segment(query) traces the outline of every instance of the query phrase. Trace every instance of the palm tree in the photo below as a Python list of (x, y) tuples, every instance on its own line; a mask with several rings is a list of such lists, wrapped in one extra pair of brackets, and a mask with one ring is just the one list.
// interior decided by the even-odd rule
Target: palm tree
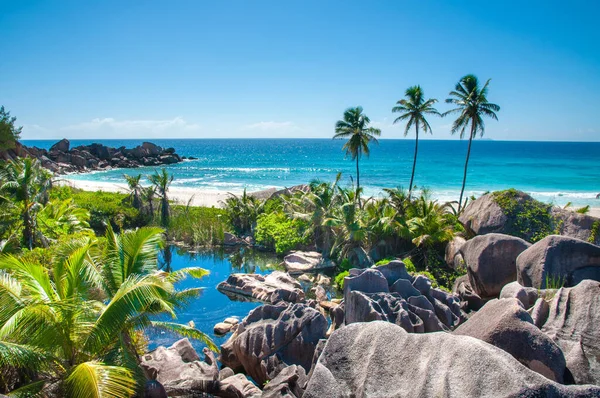
[(30, 249), (34, 248), (34, 242), (36, 231), (36, 215), (47, 199), (46, 192), (50, 188), (52, 175), (48, 171), (41, 167), (40, 163), (37, 159), (27, 158), (17, 160), (8, 162), (0, 169), (0, 192), (4, 193), (10, 199), (19, 206), (19, 211), (23, 226), (22, 236), (24, 245)]
[(483, 87), (480, 88), (478, 80), (476, 76), (470, 74), (461, 78), (459, 82), (455, 85), (455, 90), (449, 93), (451, 98), (446, 99), (446, 103), (454, 104), (456, 108), (445, 112), (443, 116), (454, 113), (459, 113), (458, 118), (454, 121), (451, 132), (454, 134), (460, 131), (460, 138), (463, 138), (467, 129), (470, 125), (469, 143), (464, 170), (463, 180), (458, 208), (460, 213), (466, 181), (468, 165), (471, 149), (472, 141), (478, 132), (483, 136), (485, 131), (484, 116), (497, 120), (496, 112), (500, 111), (500, 106), (487, 101), (488, 87), (491, 79), (487, 80)]
[(155, 174), (148, 176), (149, 181), (155, 186), (158, 192), (161, 199), (161, 224), (163, 227), (167, 227), (169, 223), (170, 211), (169, 204), (169, 200), (167, 194), (169, 187), (173, 180), (173, 175), (170, 175), (165, 168), (162, 168), (160, 172), (156, 170)]
[(142, 207), (143, 202), (142, 201), (142, 192), (143, 188), (140, 182), (143, 175), (140, 174), (133, 176), (128, 175), (124, 173), (124, 177), (128, 185), (129, 192), (129, 196), (128, 198), (131, 204), (135, 209), (140, 210)]
[(230, 196), (224, 202), (225, 209), (230, 223), (233, 227), (236, 233), (243, 235), (248, 233), (252, 233), (255, 227), (258, 216), (263, 212), (266, 201), (257, 198), (247, 193), (245, 188), (243, 192), (240, 196), (231, 193), (227, 194)]
[(423, 91), (421, 87), (419, 85), (408, 88), (405, 93), (406, 99), (402, 99), (398, 101), (396, 106), (391, 110), (402, 114), (394, 120), (394, 124), (401, 121), (407, 121), (404, 136), (406, 137), (413, 124), (415, 128), (415, 147), (413, 163), (408, 196), (409, 201), (412, 191), (418, 151), (419, 129), (420, 125), (425, 133), (431, 132), (431, 128), (425, 116), (429, 114), (434, 115), (441, 115), (433, 106), (437, 101), (436, 99), (429, 99), (425, 100)]
[(141, 188), (141, 196), (142, 202), (146, 201), (147, 205), (143, 207), (143, 211), (152, 218), (154, 217), (154, 201), (156, 194), (156, 186), (150, 185), (150, 186)]
[(173, 284), (187, 275), (198, 277), (208, 273), (198, 268), (186, 269), (171, 274), (156, 270), (157, 252), (162, 243), (162, 229), (146, 228), (115, 235), (109, 227), (106, 247), (103, 251), (95, 240), (86, 239), (72, 242), (49, 266), (12, 256), (0, 256), (0, 367), (0, 373), (6, 374), (17, 367), (17, 385), (1, 386), (4, 390), (12, 390), (11, 396), (120, 397), (130, 397), (141, 389), (143, 378), (138, 363), (139, 352), (134, 339), (135, 334), (147, 327), (156, 327), (180, 333), (185, 336), (204, 340), (211, 349), (217, 349), (206, 335), (191, 327), (168, 322), (155, 322), (150, 319), (159, 314), (174, 314), (174, 309), (190, 298), (198, 296), (199, 289), (177, 291)]
[(370, 154), (369, 147), (369, 143), (378, 143), (376, 136), (381, 136), (381, 130), (373, 127), (368, 127), (370, 120), (367, 116), (363, 114), (363, 108), (359, 106), (354, 108), (348, 108), (344, 113), (343, 120), (339, 120), (335, 126), (335, 134), (333, 139), (348, 139), (342, 149), (346, 151), (346, 154), (351, 156), (352, 160), (356, 160), (356, 180), (357, 184), (356, 191), (356, 197), (359, 207), (361, 207), (360, 198), (360, 184), (359, 161), (363, 154), (367, 156)]

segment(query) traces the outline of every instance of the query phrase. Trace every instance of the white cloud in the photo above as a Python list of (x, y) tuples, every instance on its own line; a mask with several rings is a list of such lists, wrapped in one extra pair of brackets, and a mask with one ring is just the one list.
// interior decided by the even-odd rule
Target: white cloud
[(192, 137), (201, 130), (201, 126), (195, 123), (190, 123), (180, 117), (176, 117), (172, 119), (162, 120), (119, 120), (112, 118), (96, 118), (90, 121), (75, 124), (52, 129), (36, 125), (25, 125), (23, 129), (23, 137), (28, 139), (47, 138), (61, 138), (65, 137), (74, 139), (79, 138), (99, 138), (103, 139), (116, 138), (181, 138)]
[(290, 121), (281, 122), (269, 121), (263, 121), (256, 123), (242, 126), (242, 130), (255, 130), (265, 132), (282, 132), (297, 131), (302, 129), (294, 123)]

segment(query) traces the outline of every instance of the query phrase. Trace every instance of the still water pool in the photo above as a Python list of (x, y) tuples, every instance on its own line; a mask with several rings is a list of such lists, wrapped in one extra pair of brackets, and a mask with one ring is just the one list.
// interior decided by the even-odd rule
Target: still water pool
[[(190, 288), (199, 286), (204, 288), (202, 296), (193, 300), (184, 308), (177, 311), (177, 322), (185, 324), (192, 320), (198, 329), (209, 335), (217, 345), (224, 343), (230, 335), (219, 337), (213, 334), (213, 328), (215, 324), (231, 316), (243, 319), (249, 311), (259, 306), (261, 302), (241, 301), (233, 300), (216, 289), (217, 285), (226, 279), (232, 273), (252, 273), (267, 274), (279, 268), (280, 259), (271, 253), (266, 253), (244, 248), (240, 248), (233, 250), (211, 250), (195, 252), (190, 252), (171, 246), (166, 257), (163, 252), (161, 263), (163, 269), (170, 266), (172, 270), (176, 270), (187, 267), (202, 267), (211, 273), (200, 280), (189, 278), (177, 283), (176, 287), (180, 289)], [(150, 343), (148, 348), (153, 349), (160, 345), (169, 346), (181, 337), (167, 332), (149, 329), (146, 333)], [(191, 341), (199, 353), (204, 346), (201, 342)], [(170, 256), (170, 263), (164, 260)]]

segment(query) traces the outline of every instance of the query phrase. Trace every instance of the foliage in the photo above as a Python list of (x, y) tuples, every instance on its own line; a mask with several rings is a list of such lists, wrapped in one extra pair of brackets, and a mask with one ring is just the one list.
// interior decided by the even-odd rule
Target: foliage
[(396, 259), (393, 257), (388, 257), (386, 258), (385, 258), (376, 262), (375, 265), (376, 266), (380, 266), (389, 264), (392, 261)]
[(81, 233), (93, 235), (93, 231), (89, 227), (90, 214), (86, 209), (77, 207), (72, 199), (64, 200), (52, 200), (48, 202), (38, 214), (38, 227), (42, 235), (47, 239), (55, 241), (62, 236), (68, 236)]
[(404, 135), (406, 137), (411, 127), (415, 126), (415, 149), (411, 177), (409, 185), (409, 192), (408, 197), (410, 198), (412, 191), (418, 150), (419, 128), (420, 126), (425, 133), (431, 132), (431, 128), (425, 117), (427, 115), (441, 115), (433, 106), (437, 101), (436, 99), (425, 99), (423, 91), (421, 87), (417, 85), (408, 88), (405, 93), (406, 99), (399, 100), (391, 112), (402, 114), (394, 120), (394, 124), (401, 121), (406, 121), (406, 125)]
[[(69, 397), (97, 397), (132, 396), (140, 391), (144, 379), (137, 362), (138, 354), (134, 342), (139, 331), (156, 324), (150, 318), (160, 313), (174, 316), (174, 310), (191, 298), (199, 296), (200, 288), (177, 291), (173, 284), (187, 276), (198, 278), (208, 272), (198, 268), (189, 268), (170, 273), (157, 272), (157, 253), (162, 244), (162, 229), (144, 228), (118, 235), (108, 226), (105, 242), (102, 246), (94, 239), (87, 238), (71, 241), (55, 252), (49, 267), (26, 257), (0, 256), (0, 370), (4, 376), (19, 368), (17, 385), (3, 386), (15, 395), (26, 390), (28, 395), (47, 396), (51, 390), (53, 395)], [(190, 327), (168, 322), (159, 322), (155, 326), (204, 340), (211, 349), (217, 349), (205, 335)]]
[(589, 236), (588, 242), (595, 244), (596, 241), (599, 235), (600, 229), (600, 221), (595, 221), (592, 225), (590, 233), (590, 238)]
[(469, 143), (465, 164), (461, 192), (459, 200), (458, 209), (459, 213), (463, 206), (462, 202), (466, 180), (472, 141), (479, 132), (482, 137), (484, 135), (485, 127), (483, 117), (488, 117), (497, 121), (496, 113), (501, 109), (498, 105), (488, 102), (487, 97), (488, 89), (491, 79), (488, 79), (482, 87), (479, 86), (479, 82), (476, 76), (470, 74), (461, 78), (459, 82), (455, 85), (455, 90), (449, 93), (450, 98), (446, 99), (446, 103), (452, 104), (457, 107), (444, 113), (443, 116), (451, 114), (458, 114), (457, 118), (453, 123), (451, 134), (460, 133), (460, 139), (464, 138), (465, 132), (470, 124)]
[(230, 194), (224, 203), (228, 216), (228, 221), (238, 235), (245, 235), (253, 232), (259, 215), (263, 213), (265, 202), (247, 193), (245, 188), (241, 196)]
[(36, 159), (28, 158), (7, 162), (0, 167), (0, 194), (8, 206), (13, 208), (15, 213), (20, 221), (20, 228), (22, 232), (22, 244), (29, 249), (44, 244), (43, 238), (38, 235), (37, 218), (37, 214), (46, 203), (48, 198), (47, 192), (51, 185), (51, 174), (41, 166), (40, 162)]
[(169, 224), (170, 214), (170, 205), (168, 197), (168, 191), (169, 187), (172, 182), (174, 177), (167, 172), (166, 168), (163, 167), (160, 171), (155, 171), (155, 173), (148, 176), (148, 179), (155, 188), (155, 192), (157, 193), (161, 200), (161, 208), (160, 215), (161, 225), (166, 228)]
[(369, 146), (372, 143), (378, 143), (376, 137), (381, 135), (381, 130), (373, 127), (367, 127), (370, 123), (370, 118), (363, 114), (363, 108), (361, 106), (346, 109), (343, 116), (343, 120), (336, 121), (334, 139), (349, 139), (342, 148), (352, 159), (356, 161), (356, 199), (360, 207), (360, 184), (359, 161), (363, 154), (368, 157), (370, 153)]
[(22, 127), (15, 127), (16, 117), (11, 117), (10, 112), (5, 110), (5, 106), (0, 106), (0, 151), (14, 148), (16, 143), (20, 138)]
[(416, 268), (413, 262), (410, 258), (405, 258), (402, 260), (405, 265), (407, 272), (411, 273), (412, 274), (416, 273)]
[(590, 206), (588, 205), (585, 206), (577, 209), (575, 211), (580, 214), (585, 214), (589, 213), (590, 209)]
[(551, 206), (535, 200), (523, 200), (517, 190), (513, 189), (509, 189), (504, 191), (497, 191), (492, 194), (495, 201), (507, 216), (507, 225), (508, 229), (512, 235), (522, 238), (530, 242), (536, 242), (551, 234), (555, 231), (554, 227), (557, 221), (551, 214)]
[(349, 275), (349, 271), (342, 271), (335, 276), (334, 281), (335, 286), (340, 290), (343, 290), (344, 284), (344, 278), (348, 276)]
[(548, 275), (548, 273), (545, 277), (545, 288), (548, 289), (558, 289), (562, 288), (565, 284), (566, 281), (564, 277), (559, 275)]
[(227, 213), (224, 209), (175, 205), (171, 209), (171, 217), (169, 227), (169, 235), (172, 240), (181, 241), (193, 246), (209, 246), (222, 244), (224, 235), (224, 231), (229, 230), (230, 226), (227, 222)]
[(128, 229), (140, 227), (148, 224), (148, 219), (141, 214), (137, 209), (133, 208), (127, 199), (127, 195), (121, 193), (97, 191), (95, 192), (90, 192), (72, 189), (71, 192), (74, 203), (78, 206), (89, 211), (90, 215), (89, 225), (97, 234), (103, 234), (108, 224), (114, 229)]
[(292, 219), (288, 217), (282, 212), (277, 212), (273, 213), (265, 213), (258, 216), (255, 232), (255, 239), (257, 243), (271, 249), (274, 249), (277, 254), (281, 254), (297, 248), (308, 243), (310, 239), (303, 233), (307, 228), (307, 223), (299, 219)]

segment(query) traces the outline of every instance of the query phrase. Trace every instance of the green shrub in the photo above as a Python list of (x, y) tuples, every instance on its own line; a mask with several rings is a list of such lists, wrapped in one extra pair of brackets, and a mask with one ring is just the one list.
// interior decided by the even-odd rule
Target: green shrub
[(509, 189), (504, 191), (497, 191), (492, 194), (496, 202), (507, 216), (508, 222), (507, 226), (510, 234), (524, 239), (531, 242), (536, 242), (551, 234), (555, 233), (560, 226), (556, 227), (557, 221), (551, 214), (551, 205), (545, 204), (536, 200), (522, 200), (519, 191), (513, 189)]
[(407, 272), (411, 273), (409, 274), (413, 274), (417, 271), (416, 270), (415, 266), (411, 259), (407, 257), (408, 258), (406, 258), (402, 260), (405, 265)]
[(335, 286), (340, 290), (343, 290), (344, 284), (344, 278), (349, 275), (349, 271), (343, 271), (341, 272), (335, 276), (334, 281)]
[(110, 222), (115, 231), (123, 228), (127, 229), (141, 227), (149, 224), (149, 220), (141, 214), (126, 201), (127, 195), (121, 193), (97, 191), (91, 192), (76, 190), (72, 190), (72, 197), (76, 205), (88, 210), (90, 214), (89, 225), (98, 234), (104, 234), (106, 223)]
[(351, 264), (349, 259), (345, 258), (338, 264), (338, 269), (342, 271), (348, 271), (352, 268), (352, 264)]
[(196, 246), (209, 246), (222, 244), (223, 241), (224, 231), (230, 228), (227, 219), (227, 213), (225, 210), (212, 207), (192, 207), (177, 205), (171, 207), (171, 217), (168, 230), (169, 237), (174, 240), (183, 242), (189, 245)]
[(255, 230), (255, 239), (257, 243), (270, 249), (274, 249), (277, 254), (281, 254), (297, 248), (302, 245), (308, 244), (309, 240), (305, 233), (307, 227), (306, 222), (298, 219), (291, 219), (282, 212), (277, 212), (273, 213), (263, 213), (258, 217)]
[(376, 266), (378, 266), (387, 265), (387, 264), (395, 259), (394, 257), (389, 257), (382, 259), (376, 262), (375, 265)]

